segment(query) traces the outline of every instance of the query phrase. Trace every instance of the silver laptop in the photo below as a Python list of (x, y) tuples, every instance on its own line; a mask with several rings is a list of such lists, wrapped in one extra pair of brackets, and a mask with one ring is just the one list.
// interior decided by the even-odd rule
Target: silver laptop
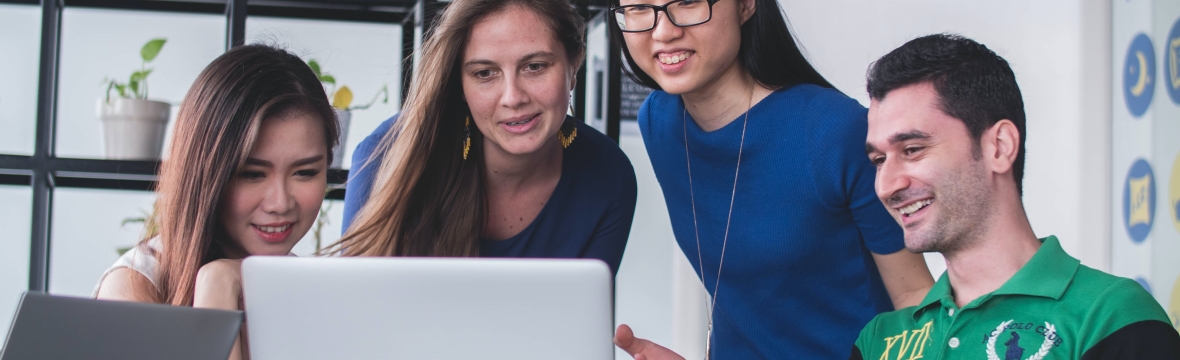
[(243, 315), (241, 311), (228, 311), (128, 302), (110, 301), (48, 295), (43, 293), (25, 293), (22, 297), (0, 356), (1, 360), (38, 359), (186, 359), (199, 360), (226, 359), (238, 334)]
[(612, 279), (608, 267), (598, 260), (568, 260), (445, 258), (307, 258), (258, 256), (245, 259), (242, 270), (250, 354), (253, 360), (284, 359), (537, 359), (604, 360), (613, 358)]

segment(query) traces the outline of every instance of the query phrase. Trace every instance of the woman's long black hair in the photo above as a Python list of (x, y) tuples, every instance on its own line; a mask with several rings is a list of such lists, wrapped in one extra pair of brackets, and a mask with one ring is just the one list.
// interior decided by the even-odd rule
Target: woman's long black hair
[[(739, 49), (738, 58), (742, 65), (760, 85), (773, 89), (785, 88), (804, 83), (834, 88), (808, 61), (801, 51), (789, 29), (783, 12), (775, 0), (755, 0), (755, 14), (741, 26), (741, 44)], [(613, 45), (621, 48), (629, 68), (623, 69), (626, 74), (638, 83), (653, 89), (662, 90), (658, 83), (638, 67), (624, 43), (622, 33), (612, 19), (608, 19)], [(619, 0), (611, 0), (613, 6), (619, 6)], [(741, 1), (739, 0), (721, 0), (725, 1)]]

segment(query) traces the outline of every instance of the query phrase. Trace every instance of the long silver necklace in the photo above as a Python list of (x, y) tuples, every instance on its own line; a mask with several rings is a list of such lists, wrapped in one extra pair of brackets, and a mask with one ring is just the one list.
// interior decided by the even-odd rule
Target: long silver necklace
[[(711, 359), (711, 345), (713, 337), (713, 316), (718, 294), (720, 279), (731, 220), (741, 160), (749, 114), (754, 94), (751, 94), (743, 121), (741, 137), (735, 171), (734, 182), (723, 238), (723, 242), (715, 284), (711, 300), (706, 293), (707, 305), (708, 325), (705, 354), (705, 360)], [(694, 232), (698, 253), (698, 267), (700, 271), (699, 275), (704, 284), (703, 270), (704, 271), (695, 204), (695, 195), (693, 189), (687, 130), (687, 107), (685, 106), (682, 116), (687, 170), (690, 188), (690, 198), (693, 217)]]

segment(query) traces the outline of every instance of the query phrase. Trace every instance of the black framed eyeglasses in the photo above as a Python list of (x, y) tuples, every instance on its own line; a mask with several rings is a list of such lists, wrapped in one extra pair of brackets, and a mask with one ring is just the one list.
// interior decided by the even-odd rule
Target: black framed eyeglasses
[(697, 25), (707, 22), (711, 19), (712, 7), (718, 0), (675, 0), (661, 5), (638, 4), (613, 7), (610, 10), (620, 30), (624, 32), (643, 32), (651, 30), (656, 26), (661, 11), (665, 13), (672, 24), (681, 27), (685, 27)]

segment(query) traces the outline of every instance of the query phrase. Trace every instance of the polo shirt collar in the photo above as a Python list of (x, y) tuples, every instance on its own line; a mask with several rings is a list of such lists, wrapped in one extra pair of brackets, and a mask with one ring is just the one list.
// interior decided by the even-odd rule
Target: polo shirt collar
[(912, 313), (913, 318), (917, 319), (922, 310), (936, 303), (944, 302), (953, 303), (953, 294), (948, 275), (945, 270), (919, 305), (913, 308)]
[(1080, 261), (1064, 252), (1055, 236), (1050, 236), (1041, 240), (1042, 244), (1034, 256), (1023, 267), (998, 289), (992, 295), (1006, 295), (1013, 294), (1039, 296), (1059, 300), (1072, 281), (1080, 265)]
[[(998, 289), (985, 297), (1014, 294), (1040, 296), (1059, 300), (1072, 281), (1081, 262), (1064, 252), (1055, 236), (1050, 236), (1039, 240), (1043, 243), (1032, 258), (1015, 274)], [(953, 292), (948, 275), (945, 271), (933, 286), (919, 305), (913, 308), (912, 315), (916, 319), (922, 310), (936, 303), (953, 303)]]

